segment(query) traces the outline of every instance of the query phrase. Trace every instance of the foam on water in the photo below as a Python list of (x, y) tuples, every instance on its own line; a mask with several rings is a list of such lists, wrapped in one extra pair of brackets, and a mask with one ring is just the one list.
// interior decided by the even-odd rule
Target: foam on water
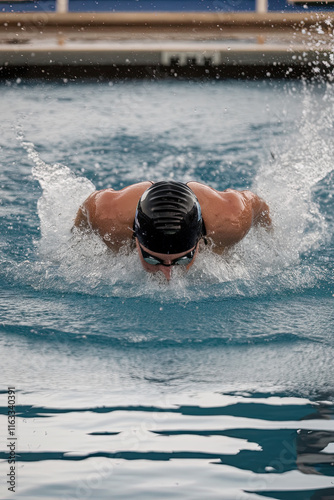
[[(41, 235), (35, 261), (18, 263), (17, 275), (22, 276), (35, 288), (91, 294), (100, 296), (139, 297), (144, 296), (160, 300), (195, 300), (199, 298), (244, 296), (249, 297), (312, 288), (323, 279), (332, 279), (325, 268), (316, 264), (314, 254), (320, 246), (326, 243), (332, 230), (328, 225), (313, 192), (317, 184), (333, 171), (334, 144), (331, 138), (333, 131), (334, 93), (332, 85), (328, 83), (321, 100), (312, 101), (312, 90), (305, 84), (303, 90), (303, 121), (295, 132), (289, 144), (273, 144), (275, 159), (262, 163), (250, 189), (267, 199), (270, 206), (274, 225), (274, 232), (269, 234), (262, 228), (251, 230), (246, 238), (223, 256), (217, 256), (205, 247), (187, 276), (179, 269), (174, 269), (174, 277), (169, 286), (161, 279), (146, 273), (140, 266), (136, 252), (126, 249), (116, 256), (94, 235), (83, 235), (71, 230), (77, 209), (87, 196), (96, 189), (92, 182), (82, 176), (76, 175), (66, 166), (59, 164), (50, 165), (44, 162), (33, 144), (20, 140), (33, 164), (33, 177), (38, 180), (43, 191), (38, 203)], [(186, 181), (193, 177), (194, 168), (189, 169), (183, 160), (177, 157), (175, 170), (169, 170), (168, 176)], [(156, 174), (166, 171), (166, 163), (172, 168), (171, 157), (167, 156)], [(181, 160), (184, 169), (177, 175)]]

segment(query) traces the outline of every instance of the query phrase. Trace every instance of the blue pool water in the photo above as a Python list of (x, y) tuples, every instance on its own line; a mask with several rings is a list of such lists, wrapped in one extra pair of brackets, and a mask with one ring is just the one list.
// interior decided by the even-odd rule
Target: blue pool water
[[(258, 499), (309, 500), (334, 498), (333, 234), (334, 87), (330, 83), (219, 81), (198, 82), (146, 81), (93, 83), (26, 83), (19, 80), (1, 84), (0, 158), (1, 214), (0, 323), (1, 365), (0, 424), (2, 436), (7, 437), (7, 387), (16, 387), (17, 480), (15, 494), (7, 490), (8, 450), (2, 441), (0, 460), (0, 498), (16, 499)], [(143, 179), (201, 180), (217, 188), (251, 189), (269, 201), (275, 228), (273, 235), (255, 229), (226, 256), (215, 256), (205, 249), (186, 276), (177, 269), (170, 284), (144, 272), (136, 254), (129, 251), (115, 257), (94, 235), (83, 237), (70, 232), (78, 206), (93, 190), (112, 186), (117, 189)]]

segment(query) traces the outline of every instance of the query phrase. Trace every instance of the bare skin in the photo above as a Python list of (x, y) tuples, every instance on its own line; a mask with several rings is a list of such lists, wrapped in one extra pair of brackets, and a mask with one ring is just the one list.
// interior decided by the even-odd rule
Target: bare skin
[[(221, 192), (198, 182), (189, 182), (188, 185), (196, 195), (200, 204), (207, 234), (207, 238), (212, 247), (213, 252), (221, 254), (244, 238), (252, 226), (259, 225), (271, 229), (271, 220), (268, 206), (265, 201), (250, 191), (237, 191), (229, 189)], [(109, 248), (116, 252), (133, 240), (133, 225), (136, 208), (141, 195), (151, 186), (151, 182), (141, 182), (117, 191), (110, 189), (95, 192), (90, 195), (79, 209), (74, 224), (75, 226), (84, 230), (92, 230), (100, 236)], [(136, 238), (136, 245), (143, 268), (149, 272), (162, 272), (169, 281), (171, 274), (171, 261), (187, 254), (192, 248), (183, 253), (170, 255), (156, 253), (144, 248), (152, 255), (162, 260), (163, 264), (154, 266), (145, 262), (140, 251), (138, 240)], [(187, 269), (192, 265), (199, 249), (197, 245), (194, 259), (187, 265)]]

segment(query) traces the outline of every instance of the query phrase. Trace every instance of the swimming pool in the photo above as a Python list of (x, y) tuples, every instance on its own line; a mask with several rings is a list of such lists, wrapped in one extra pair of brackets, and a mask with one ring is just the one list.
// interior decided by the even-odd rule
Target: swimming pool
[[(333, 352), (333, 126), (334, 88), (330, 83), (219, 81), (142, 81), (93, 83), (26, 83), (19, 80), (1, 85), (1, 324), (1, 428), (7, 438), (7, 386), (16, 387), (17, 493), (8, 492), (4, 479), (9, 472), (8, 449), (3, 446), (0, 458), (2, 497), (25, 499), (126, 498), (151, 499), (321, 499), (334, 497)], [(145, 179), (156, 179), (198, 180), (218, 188), (251, 189), (269, 201), (276, 231), (269, 237), (263, 230), (254, 230), (229, 254), (220, 258), (205, 250), (186, 276), (176, 273), (169, 285), (141, 270), (137, 256), (130, 252), (115, 256), (95, 237), (80, 237), (70, 231), (77, 207), (93, 189), (124, 186)]]

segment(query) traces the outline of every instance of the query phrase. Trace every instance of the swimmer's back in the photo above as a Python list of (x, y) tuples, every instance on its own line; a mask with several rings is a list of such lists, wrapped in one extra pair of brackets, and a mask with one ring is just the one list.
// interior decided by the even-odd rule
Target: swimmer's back
[(207, 239), (213, 243), (212, 250), (217, 253), (221, 253), (227, 248), (239, 242), (247, 233), (254, 224), (270, 225), (269, 209), (267, 205), (263, 200), (253, 193), (249, 191), (237, 191), (230, 189), (220, 192), (206, 185), (196, 182), (189, 182), (188, 185), (196, 195), (201, 206), (203, 218), (205, 226)]
[(103, 240), (112, 250), (117, 251), (128, 242), (132, 240), (133, 234), (133, 225), (135, 213), (139, 198), (152, 183), (148, 181), (135, 184), (118, 191), (111, 189), (107, 189), (95, 192), (91, 194), (79, 209), (74, 225), (83, 229), (90, 229), (98, 233)]
[[(212, 250), (217, 253), (221, 253), (227, 248), (239, 242), (247, 233), (252, 226), (259, 224), (270, 228), (271, 222), (268, 205), (261, 198), (249, 191), (235, 191), (230, 189), (220, 192), (206, 185), (196, 182), (189, 182), (188, 185), (195, 194), (201, 207), (207, 239), (212, 245)], [(90, 229), (98, 233), (105, 243), (114, 251), (119, 251), (121, 247), (133, 240), (133, 227), (136, 208), (139, 200), (143, 193), (153, 184), (149, 180), (129, 186), (119, 191), (108, 189), (95, 192), (87, 198), (79, 210), (75, 222), (75, 226), (84, 229)]]

